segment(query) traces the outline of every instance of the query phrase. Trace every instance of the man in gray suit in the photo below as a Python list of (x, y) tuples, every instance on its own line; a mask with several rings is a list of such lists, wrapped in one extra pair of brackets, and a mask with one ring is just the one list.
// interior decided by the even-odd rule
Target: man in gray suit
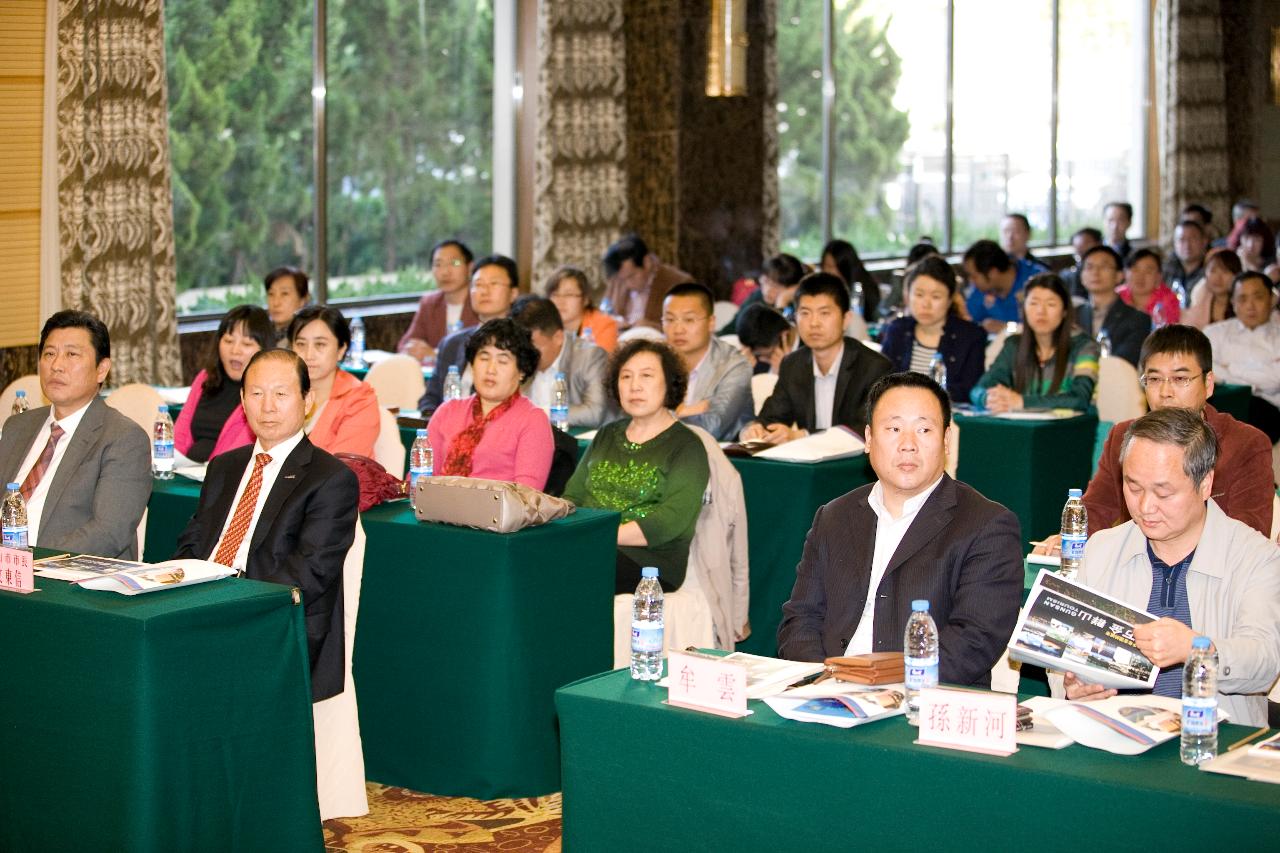
[(909, 372), (887, 375), (872, 385), (868, 399), (867, 452), (879, 482), (859, 488), (820, 508), (807, 537), (791, 599), (785, 604), (778, 634), (780, 658), (815, 662), (834, 656), (902, 650), (905, 625), (914, 599), (927, 599), (939, 632), (939, 677), (945, 683), (986, 686), (1015, 625), (1022, 593), (1023, 571), (1018, 519), (1012, 512), (945, 474), (945, 436), (951, 420), (949, 396), (929, 377)]
[(28, 541), (31, 545), (116, 558), (137, 558), (137, 529), (151, 493), (150, 443), (144, 429), (106, 405), (97, 394), (111, 367), (109, 332), (101, 320), (83, 311), (61, 311), (51, 316), (42, 329), (39, 348), (39, 373), (43, 395), (53, 403), (7, 419), (0, 443), (0, 479), (20, 484), (28, 508)]
[(569, 425), (573, 427), (596, 428), (611, 420), (611, 407), (605, 387), (607, 368), (607, 356), (602, 348), (565, 334), (559, 311), (548, 298), (532, 295), (519, 297), (512, 308), (511, 318), (530, 331), (532, 340), (540, 355), (538, 370), (525, 384), (523, 391), (535, 405), (549, 411), (553, 399), (556, 374), (563, 373), (569, 394)]
[(702, 427), (719, 440), (734, 440), (739, 430), (753, 414), (750, 384), (752, 371), (751, 365), (737, 348), (715, 337), (714, 299), (710, 291), (705, 285), (690, 282), (673, 286), (663, 301), (662, 328), (667, 341), (680, 357), (689, 375), (686, 397), (676, 411), (676, 416), (686, 423)]

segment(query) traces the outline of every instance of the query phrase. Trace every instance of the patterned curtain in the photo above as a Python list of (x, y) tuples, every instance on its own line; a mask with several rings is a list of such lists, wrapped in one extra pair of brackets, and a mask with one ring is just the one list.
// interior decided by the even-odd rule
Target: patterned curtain
[(175, 310), (175, 275), (169, 159), (162, 0), (58, 0), (57, 107), (58, 212), (63, 307), (87, 309), (103, 319), (111, 332), (113, 368), (109, 381), (114, 387), (131, 381), (178, 384), (180, 367)]
[(1215, 222), (1227, 222), (1230, 213), (1229, 156), (1221, 20), (1221, 0), (1158, 0), (1154, 33), (1156, 56), (1156, 85), (1161, 184), (1160, 214), (1164, 232), (1170, 233), (1183, 206), (1194, 201), (1203, 204), (1213, 212)]
[(627, 221), (626, 124), (625, 90), (626, 74), (622, 0), (544, 0), (539, 3), (537, 39), (538, 70), (534, 186), (533, 288), (538, 291), (550, 272), (562, 264), (575, 264), (595, 276), (603, 249), (618, 237)]
[(777, 33), (776, 27), (777, 3), (771, 0), (763, 4), (764, 22), (764, 87), (763, 110), (764, 157), (762, 178), (763, 184), (761, 220), (762, 227), (761, 244), (762, 257), (766, 259), (779, 253), (781, 244), (778, 167), (778, 117), (777, 108), (778, 86), (778, 65), (776, 55)]

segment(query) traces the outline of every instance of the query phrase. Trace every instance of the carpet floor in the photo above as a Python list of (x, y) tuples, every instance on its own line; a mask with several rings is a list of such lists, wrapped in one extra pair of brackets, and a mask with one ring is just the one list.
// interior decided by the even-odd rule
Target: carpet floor
[(347, 853), (433, 853), (447, 851), (454, 853), (484, 853), (488, 851), (519, 851), (523, 853), (561, 853), (561, 795), (557, 793), (541, 797), (484, 801), (467, 798), (435, 796), (369, 782), (367, 786), (371, 813), (361, 818), (328, 820), (324, 824), (326, 850)]

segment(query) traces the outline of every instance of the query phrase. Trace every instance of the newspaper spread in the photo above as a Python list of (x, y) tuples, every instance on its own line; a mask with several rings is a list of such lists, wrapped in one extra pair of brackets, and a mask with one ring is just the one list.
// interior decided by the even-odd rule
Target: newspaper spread
[(1084, 681), (1118, 689), (1152, 690), (1159, 670), (1137, 647), (1132, 634), (1133, 626), (1156, 620), (1151, 614), (1131, 608), (1106, 595), (1042, 569), (1029, 593), (1008, 648), (1012, 659), (1057, 670), (1072, 672)]
[(828, 679), (824, 681), (793, 688), (775, 696), (764, 697), (764, 701), (781, 717), (804, 722), (814, 722), (843, 728), (847, 728), (905, 713), (905, 690), (902, 684), (867, 686)]

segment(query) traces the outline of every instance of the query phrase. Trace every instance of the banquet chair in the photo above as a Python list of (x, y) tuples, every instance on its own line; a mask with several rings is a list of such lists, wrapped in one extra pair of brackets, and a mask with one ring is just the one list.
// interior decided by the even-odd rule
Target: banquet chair
[(1125, 359), (1115, 356), (1107, 356), (1100, 359), (1096, 402), (1099, 421), (1107, 423), (1117, 423), (1139, 417), (1147, 412), (1146, 399), (1140, 384), (1136, 368)]
[(738, 305), (731, 301), (720, 300), (714, 303), (713, 310), (715, 324), (714, 328), (719, 329), (724, 327), (733, 321), (737, 315), (739, 309)]
[(0, 394), (0, 425), (10, 415), (17, 391), (21, 390), (25, 391), (30, 408), (38, 408), (49, 403), (43, 396), (38, 374), (30, 374), (19, 377), (7, 385)]
[(425, 391), (425, 383), (421, 365), (417, 360), (406, 354), (396, 354), (378, 362), (369, 368), (364, 381), (374, 389), (380, 407), (387, 409), (415, 410)]
[(379, 434), (375, 440), (373, 454), (375, 459), (390, 475), (399, 479), (404, 479), (406, 463), (406, 451), (400, 439), (399, 427), (395, 417), (385, 408), (379, 408), (380, 425)]
[(345, 681), (343, 693), (313, 704), (318, 799), (321, 819), (362, 816), (369, 812), (365, 782), (365, 770), (359, 724), (357, 700), (352, 671), (352, 658), (357, 624), (366, 540), (362, 525), (357, 515), (355, 537), (344, 561), (343, 578), (345, 645)]
[(141, 383), (129, 383), (116, 388), (107, 395), (104, 402), (139, 425), (150, 437), (157, 417), (158, 407), (165, 404), (159, 392), (152, 386)]
[(639, 338), (657, 341), (665, 341), (665, 337), (660, 330), (646, 326), (635, 326), (620, 333), (618, 340), (620, 344)]
[(989, 342), (986, 347), (984, 355), (984, 370), (990, 368), (998, 356), (1003, 347), (1008, 332), (1006, 328), (997, 333)]
[(778, 375), (770, 373), (754, 374), (751, 378), (751, 388), (753, 403), (753, 409), (755, 416), (759, 414), (764, 403), (772, 393), (778, 380)]

